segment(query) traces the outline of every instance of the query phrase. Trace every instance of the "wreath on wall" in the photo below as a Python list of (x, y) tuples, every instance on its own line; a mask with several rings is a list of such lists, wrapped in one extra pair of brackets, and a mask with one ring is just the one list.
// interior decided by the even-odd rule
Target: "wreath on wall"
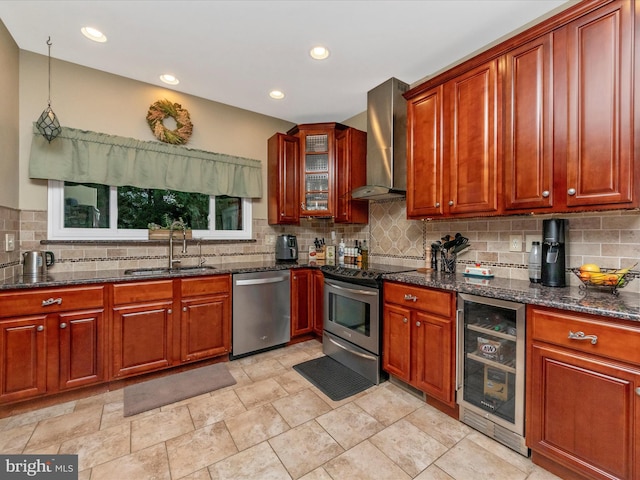
[[(191, 122), (189, 112), (177, 103), (173, 103), (165, 99), (154, 102), (150, 107), (146, 116), (147, 122), (156, 138), (161, 141), (170, 144), (179, 145), (187, 143), (192, 133), (193, 125)], [(174, 118), (177, 127), (173, 130), (166, 128), (162, 121), (168, 117)]]

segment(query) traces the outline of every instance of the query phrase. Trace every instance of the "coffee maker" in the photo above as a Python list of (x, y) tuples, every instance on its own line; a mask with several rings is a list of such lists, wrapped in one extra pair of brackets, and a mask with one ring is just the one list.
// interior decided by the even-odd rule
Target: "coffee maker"
[(548, 219), (543, 221), (543, 236), (542, 251), (541, 274), (541, 282), (544, 286), (559, 287), (564, 287), (566, 284), (565, 259), (565, 238), (566, 220), (562, 219)]

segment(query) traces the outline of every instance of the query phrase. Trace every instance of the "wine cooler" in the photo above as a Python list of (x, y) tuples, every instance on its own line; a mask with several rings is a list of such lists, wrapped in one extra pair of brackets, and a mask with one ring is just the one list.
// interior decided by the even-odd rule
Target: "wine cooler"
[(458, 347), (457, 396), (461, 421), (525, 456), (530, 455), (524, 441), (525, 357), (525, 305), (518, 303), (460, 293), (458, 297)]

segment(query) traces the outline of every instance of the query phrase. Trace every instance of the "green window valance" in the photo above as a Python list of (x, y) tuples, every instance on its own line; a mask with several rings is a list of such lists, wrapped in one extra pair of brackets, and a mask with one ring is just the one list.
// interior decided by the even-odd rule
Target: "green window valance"
[(94, 132), (62, 127), (62, 133), (50, 143), (38, 132), (34, 124), (29, 166), (29, 178), (47, 179), (119, 186), (132, 186), (143, 188), (166, 189), (215, 195), (224, 195), (248, 198), (258, 198), (262, 196), (262, 170), (261, 161), (188, 148), (152, 141), (146, 141)]

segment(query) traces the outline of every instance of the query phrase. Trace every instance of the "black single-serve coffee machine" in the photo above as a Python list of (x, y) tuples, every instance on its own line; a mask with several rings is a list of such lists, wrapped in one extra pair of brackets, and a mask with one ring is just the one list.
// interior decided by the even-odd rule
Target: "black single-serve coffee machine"
[(543, 221), (543, 238), (542, 251), (541, 274), (541, 282), (544, 286), (559, 287), (564, 287), (566, 284), (565, 259), (565, 232), (567, 220), (561, 219), (549, 219)]

